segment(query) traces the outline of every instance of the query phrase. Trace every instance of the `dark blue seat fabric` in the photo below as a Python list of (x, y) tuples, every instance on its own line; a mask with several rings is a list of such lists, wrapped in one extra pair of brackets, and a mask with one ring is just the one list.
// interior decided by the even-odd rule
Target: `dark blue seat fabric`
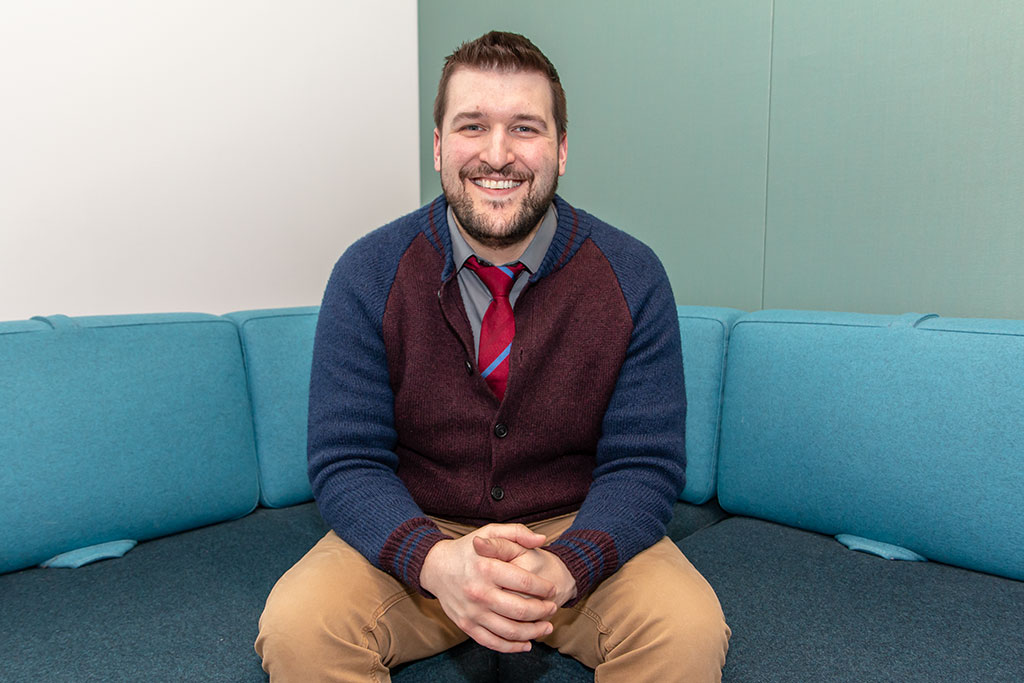
[(556, 650), (541, 644), (535, 644), (529, 653), (511, 655), (492, 652), (472, 642), (468, 641), (443, 654), (396, 668), (391, 674), (395, 683), (474, 683), (503, 681), (526, 683), (593, 683), (594, 672), (570, 658), (560, 655)]
[(1024, 582), (979, 573), (937, 563), (889, 561), (845, 548), (831, 537), (744, 517), (733, 517), (698, 532), (679, 543), (682, 550), (716, 590), (733, 633), (724, 674), (727, 683), (778, 681), (896, 681), (1019, 682), (1024, 679)]
[[(123, 557), (73, 569), (31, 569), (0, 575), (0, 650), (0, 682), (116, 681), (266, 681), (253, 645), (264, 601), (277, 579), (326, 533), (327, 528), (313, 503), (275, 510), (261, 508), (243, 518), (139, 544)], [(499, 655), (469, 642), (445, 653), (395, 670), (396, 683), (454, 683), (504, 680), (552, 683), (594, 680), (591, 670), (541, 644), (525, 655)], [(699, 506), (679, 503), (671, 527), (677, 539), (724, 516), (715, 504)]]
[(243, 518), (139, 544), (123, 557), (73, 569), (29, 569), (0, 576), (0, 652), (0, 681), (24, 682), (93, 681), (219, 681), (234, 683), (265, 680), (253, 647), (263, 603), (275, 581), (327, 531), (314, 505), (308, 504), (280, 510), (260, 509)]

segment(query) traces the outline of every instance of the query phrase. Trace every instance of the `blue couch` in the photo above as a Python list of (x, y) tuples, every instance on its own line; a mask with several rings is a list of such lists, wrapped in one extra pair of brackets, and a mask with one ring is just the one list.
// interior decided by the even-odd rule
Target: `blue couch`
[[(784, 311), (748, 313), (727, 309), (678, 307), (686, 370), (688, 478), (668, 532), (716, 589), (734, 634), (724, 676), (727, 681), (1019, 681), (1024, 679), (1024, 322)], [(277, 578), (325, 532), (305, 477), (305, 408), (316, 307), (213, 315), (187, 314), (84, 317), (53, 316), (0, 324), (0, 649), (0, 681), (265, 681), (252, 645), (264, 599)], [(395, 681), (592, 681), (593, 672), (543, 646), (526, 655), (498, 655), (468, 643), (449, 652), (396, 670)]]

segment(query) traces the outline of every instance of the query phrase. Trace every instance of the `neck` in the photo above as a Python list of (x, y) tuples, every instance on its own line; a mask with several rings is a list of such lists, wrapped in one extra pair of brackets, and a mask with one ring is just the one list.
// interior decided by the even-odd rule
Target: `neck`
[(524, 238), (511, 245), (499, 246), (487, 245), (471, 237), (463, 228), (456, 217), (455, 223), (460, 233), (467, 243), (478, 256), (495, 265), (501, 265), (519, 260), (538, 231), (543, 217)]

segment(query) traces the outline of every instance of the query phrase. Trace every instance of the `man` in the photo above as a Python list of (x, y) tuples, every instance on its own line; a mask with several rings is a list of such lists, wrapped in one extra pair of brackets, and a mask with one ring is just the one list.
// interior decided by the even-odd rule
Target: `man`
[(713, 590), (663, 533), (683, 483), (685, 402), (678, 325), (668, 280), (654, 253), (638, 242), (556, 197), (557, 178), (565, 172), (567, 149), (565, 97), (554, 67), (524, 36), (493, 32), (460, 47), (446, 61), (435, 104), (434, 161), (445, 195), (361, 239), (341, 257), (327, 286), (318, 322), (310, 390), (309, 471), (318, 506), (332, 530), (278, 582), (268, 600), (256, 646), (273, 681), (387, 681), (389, 667), (444, 651), (469, 637), (499, 652), (526, 652), (536, 639), (594, 668), (600, 681), (718, 680), (730, 635)]

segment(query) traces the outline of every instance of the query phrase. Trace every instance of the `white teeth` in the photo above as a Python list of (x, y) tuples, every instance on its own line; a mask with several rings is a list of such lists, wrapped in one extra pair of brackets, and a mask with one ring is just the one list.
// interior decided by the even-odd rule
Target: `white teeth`
[(476, 184), (487, 189), (510, 189), (519, 186), (522, 181), (504, 180), (499, 181), (487, 179), (478, 179), (473, 181)]

